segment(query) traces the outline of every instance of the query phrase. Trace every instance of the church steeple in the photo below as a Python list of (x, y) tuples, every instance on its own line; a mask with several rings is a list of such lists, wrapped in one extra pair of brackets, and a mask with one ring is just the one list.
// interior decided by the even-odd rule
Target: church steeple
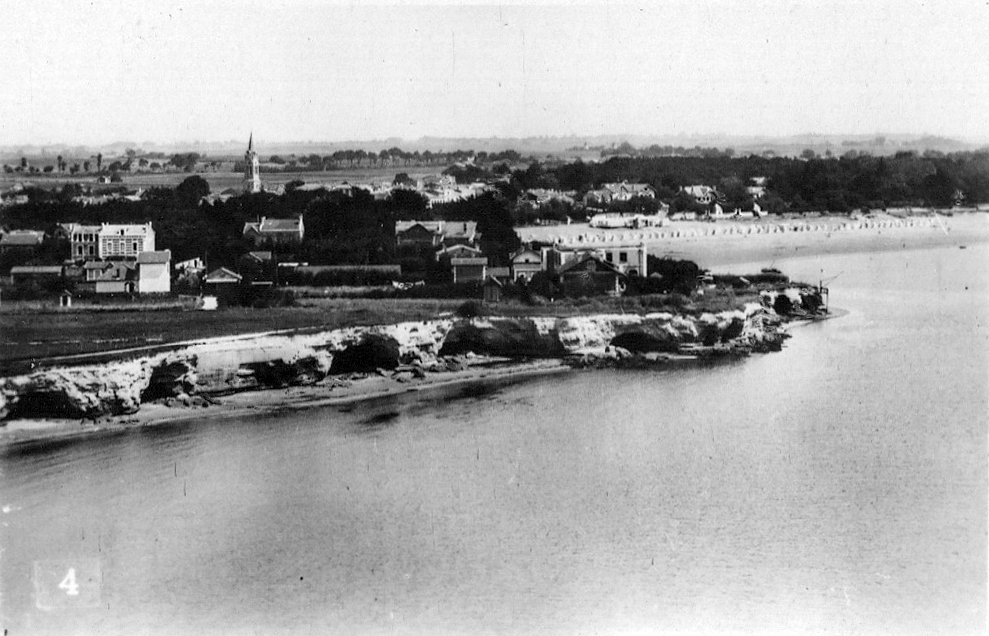
[(253, 132), (251, 132), (248, 147), (245, 156), (245, 172), (244, 176), (245, 186), (245, 191), (253, 193), (261, 192), (259, 161), (258, 154), (253, 149)]

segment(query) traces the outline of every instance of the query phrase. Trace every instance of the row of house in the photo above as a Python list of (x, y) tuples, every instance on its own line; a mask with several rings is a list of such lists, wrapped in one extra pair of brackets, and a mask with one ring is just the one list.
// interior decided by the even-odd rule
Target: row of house
[[(630, 277), (647, 274), (647, 256), (644, 244), (621, 246), (617, 245), (606, 248), (567, 248), (559, 246), (543, 247), (538, 250), (530, 248), (522, 248), (512, 255), (510, 271), (512, 280), (525, 284), (540, 272), (550, 273), (562, 285), (563, 293), (573, 296), (587, 296), (601, 294), (617, 296), (623, 293)], [(489, 273), (484, 280), (484, 299), (490, 303), (500, 300), (500, 293), (505, 281), (493, 273)]]
[(112, 224), (88, 225), (77, 223), (58, 223), (46, 232), (25, 230), (6, 232), (0, 239), (0, 253), (6, 253), (13, 249), (37, 251), (46, 241), (68, 242), (70, 259), (59, 265), (12, 266), (10, 273), (12, 284), (40, 282), (54, 278), (72, 281), (97, 293), (167, 293), (171, 290), (170, 250), (155, 251), (155, 232), (150, 222), (143, 224)]
[(395, 228), (396, 246), (416, 246), (435, 247), (457, 245), (474, 245), (480, 239), (477, 230), (477, 223), (473, 221), (411, 221), (397, 221)]
[(589, 207), (596, 207), (617, 202), (626, 202), (636, 198), (642, 198), (655, 199), (656, 195), (655, 189), (651, 185), (644, 183), (630, 183), (626, 181), (612, 183), (604, 183), (600, 189), (590, 190), (585, 194), (583, 201)]
[(62, 265), (15, 266), (10, 269), (10, 282), (14, 285), (58, 280), (73, 281), (81, 288), (100, 293), (168, 293), (171, 288), (171, 273), (170, 268), (171, 254), (169, 250), (158, 251), (143, 252), (134, 259), (124, 260), (88, 260), (79, 264), (70, 262)]

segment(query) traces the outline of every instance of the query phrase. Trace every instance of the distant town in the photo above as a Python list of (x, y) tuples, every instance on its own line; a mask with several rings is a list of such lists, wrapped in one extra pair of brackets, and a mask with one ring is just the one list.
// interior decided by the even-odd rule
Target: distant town
[(516, 227), (585, 224), (589, 230), (661, 228), (692, 221), (756, 223), (762, 219), (811, 214), (858, 216), (925, 206), (945, 210), (960, 206), (983, 209), (989, 202), (989, 151), (904, 150), (876, 157), (865, 146), (845, 147), (841, 155), (807, 149), (787, 158), (770, 151), (741, 157), (732, 149), (651, 145), (640, 149), (627, 142), (569, 148), (571, 155), (523, 156), (514, 150), (472, 151), (337, 150), (327, 155), (262, 155), (251, 134), (243, 158), (212, 158), (193, 152), (167, 154), (127, 149), (120, 156), (57, 157), (42, 162), (26, 157), (4, 165), (0, 193), (0, 293), (5, 300), (50, 298), (70, 305), (73, 298), (149, 295), (210, 295), (223, 303), (256, 305), (283, 301), (277, 288), (304, 286), (390, 286), (398, 293), (460, 297), (492, 297), (520, 287), (538, 291), (540, 296), (620, 294), (630, 286), (666, 292), (671, 286), (658, 283), (657, 262), (642, 242), (617, 240), (602, 246), (545, 242), (522, 243)]

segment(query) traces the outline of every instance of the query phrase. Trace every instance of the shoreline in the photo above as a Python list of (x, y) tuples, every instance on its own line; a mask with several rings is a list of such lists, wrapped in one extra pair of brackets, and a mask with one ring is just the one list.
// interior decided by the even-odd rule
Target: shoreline
[(88, 439), (156, 426), (189, 422), (209, 418), (227, 419), (363, 403), (378, 399), (459, 386), (495, 382), (508, 384), (526, 379), (576, 371), (560, 359), (539, 359), (520, 362), (497, 359), (475, 358), (474, 362), (464, 371), (429, 372), (424, 378), (414, 378), (404, 381), (372, 373), (356, 379), (329, 378), (316, 384), (273, 389), (242, 391), (214, 398), (209, 406), (169, 406), (159, 403), (144, 404), (138, 413), (103, 417), (94, 422), (89, 420), (49, 418), (9, 420), (0, 430), (0, 452), (15, 451), (19, 449)]
[[(597, 364), (584, 365), (564, 358), (532, 358), (523, 360), (469, 355), (466, 369), (454, 371), (430, 371), (420, 378), (377, 373), (355, 374), (351, 377), (329, 376), (318, 383), (285, 387), (243, 390), (206, 398), (208, 404), (168, 405), (160, 401), (143, 404), (139, 411), (132, 414), (104, 416), (94, 421), (77, 418), (31, 418), (8, 420), (0, 430), (0, 453), (125, 433), (132, 430), (211, 419), (231, 419), (338, 406), (355, 405), (395, 396), (432, 392), (451, 387), (492, 384), (505, 385), (550, 375), (558, 375), (605, 368), (627, 368), (636, 369), (702, 362), (736, 356), (711, 357), (687, 353), (665, 354), (633, 354), (630, 359), (621, 356), (600, 358)], [(794, 319), (786, 324), (786, 329), (843, 317), (848, 312), (834, 307), (828, 315)]]

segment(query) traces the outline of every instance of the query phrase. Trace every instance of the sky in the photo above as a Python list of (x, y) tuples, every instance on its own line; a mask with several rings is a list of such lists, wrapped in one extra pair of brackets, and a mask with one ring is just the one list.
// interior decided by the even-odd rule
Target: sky
[(273, 141), (340, 141), (397, 138), (711, 134), (752, 135), (909, 133), (942, 135), (982, 143), (989, 138), (989, 1), (966, 0), (950, 2), (838, 0), (810, 2), (698, 0), (641, 4), (580, 2), (435, 5), (421, 2), (355, 3), (279, 0), (122, 2), (0, 0), (0, 96), (0, 144), (216, 141), (241, 140), (253, 131), (255, 139)]

